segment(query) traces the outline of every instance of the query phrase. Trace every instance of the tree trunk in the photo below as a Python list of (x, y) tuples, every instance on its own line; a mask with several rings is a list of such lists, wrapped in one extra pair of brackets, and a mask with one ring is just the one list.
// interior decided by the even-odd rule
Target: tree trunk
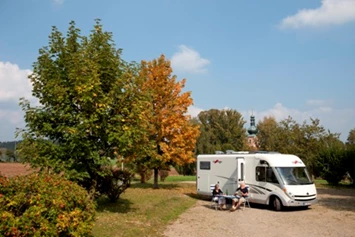
[(158, 183), (158, 173), (159, 175), (158, 170), (159, 172), (158, 168), (154, 168), (154, 183), (153, 188), (158, 189), (159, 188)]

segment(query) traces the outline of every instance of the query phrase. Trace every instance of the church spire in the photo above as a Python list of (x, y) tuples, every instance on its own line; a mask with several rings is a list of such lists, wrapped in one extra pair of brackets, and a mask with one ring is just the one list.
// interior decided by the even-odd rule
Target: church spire
[(248, 128), (248, 132), (249, 136), (256, 136), (256, 135), (258, 131), (257, 127), (255, 125), (255, 116), (252, 114), (250, 118), (250, 127)]

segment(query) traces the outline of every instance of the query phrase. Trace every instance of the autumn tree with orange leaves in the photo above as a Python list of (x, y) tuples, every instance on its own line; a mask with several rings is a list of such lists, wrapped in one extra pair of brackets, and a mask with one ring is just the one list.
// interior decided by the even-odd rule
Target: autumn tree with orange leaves
[(176, 76), (172, 74), (172, 70), (170, 62), (163, 54), (159, 58), (148, 62), (142, 60), (141, 65), (140, 75), (145, 81), (142, 87), (142, 92), (149, 96), (149, 103), (144, 114), (147, 121), (149, 121), (148, 131), (150, 152), (144, 159), (147, 165), (154, 170), (154, 188), (158, 188), (158, 173), (160, 169), (167, 169), (171, 165), (181, 165), (190, 163), (194, 161), (194, 151), (197, 138), (199, 134), (199, 130), (198, 126), (191, 123), (189, 114), (187, 116), (188, 107), (194, 103), (191, 97), (191, 92), (181, 92), (185, 85), (186, 79), (177, 82)]

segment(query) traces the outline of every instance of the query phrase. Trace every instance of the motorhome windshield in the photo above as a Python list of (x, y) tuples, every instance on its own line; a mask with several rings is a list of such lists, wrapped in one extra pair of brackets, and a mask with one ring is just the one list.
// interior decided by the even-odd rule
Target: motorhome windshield
[(305, 167), (276, 167), (276, 169), (279, 175), (282, 179), (285, 185), (302, 185), (311, 184), (313, 183)]

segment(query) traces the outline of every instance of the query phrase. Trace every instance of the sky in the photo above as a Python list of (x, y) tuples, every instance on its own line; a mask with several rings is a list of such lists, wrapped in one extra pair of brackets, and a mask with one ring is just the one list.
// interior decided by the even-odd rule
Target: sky
[(216, 109), (234, 109), (241, 113), (248, 128), (251, 113), (255, 115), (257, 123), (267, 116), (273, 116), (279, 121), (290, 116), (299, 123), (310, 122), (310, 118), (319, 119), (322, 126), (333, 133), (340, 133), (341, 140), (346, 141), (349, 131), (355, 127), (355, 0), (299, 0), (295, 1), (275, 0), (268, 1), (262, 0), (247, 1), (243, 0), (129, 0), (0, 0), (0, 141), (15, 141), (15, 129), (25, 127), (22, 110), (19, 104), (19, 98), (24, 97), (35, 104), (36, 100), (31, 95), (32, 86), (27, 77), (31, 73), (33, 63), (37, 60), (39, 48), (48, 45), (48, 37), (53, 25), (65, 34), (72, 19), (84, 35), (88, 35), (97, 18), (101, 20), (104, 30), (112, 32), (116, 46), (123, 49), (122, 57), (126, 61), (152, 60), (163, 54), (170, 60), (177, 79), (187, 78), (185, 91), (191, 91), (194, 105), (189, 108), (189, 112), (193, 117), (203, 110)]

